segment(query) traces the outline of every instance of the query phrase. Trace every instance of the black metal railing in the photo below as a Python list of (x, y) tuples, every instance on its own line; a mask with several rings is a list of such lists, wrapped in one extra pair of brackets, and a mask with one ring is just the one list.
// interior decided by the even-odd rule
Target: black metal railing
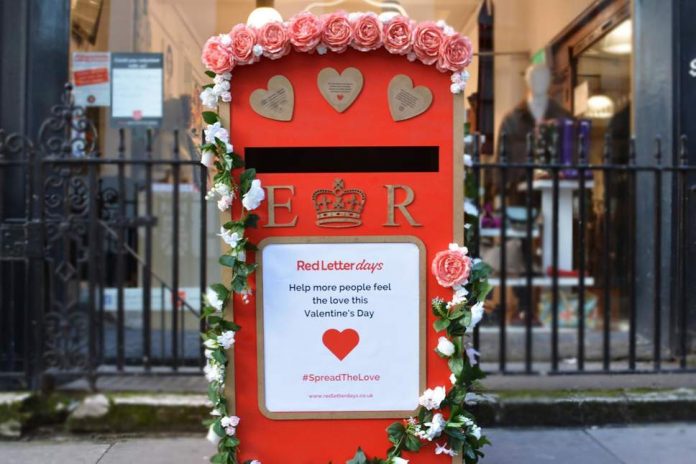
[[(96, 131), (67, 90), (63, 103), (56, 106), (35, 140), (0, 132), (0, 330), (0, 387), (15, 385), (39, 389), (44, 380), (87, 377), (94, 386), (97, 376), (143, 374), (199, 375), (204, 359), (198, 333), (202, 327), (198, 315), (210, 263), (214, 270), (220, 241), (215, 235), (219, 212), (206, 206), (207, 169), (197, 161), (197, 155), (183, 156), (178, 132), (118, 131), (115, 156), (100, 156), (96, 151)], [(654, 147), (637, 147), (636, 142), (584, 131), (570, 146), (551, 130), (552, 135), (528, 134), (522, 154), (509, 148), (505, 134), (500, 138), (497, 158), (481, 154), (481, 137), (471, 135), (468, 147), (472, 156), (467, 165), (467, 246), (495, 268), (485, 319), (475, 332), (473, 340), (487, 371), (515, 374), (551, 373), (688, 372), (696, 341), (696, 302), (689, 289), (696, 287), (695, 273), (687, 260), (696, 253), (693, 199), (696, 169), (689, 161), (686, 137), (679, 138), (676, 149), (666, 150), (669, 140), (656, 139)]]
[[(610, 133), (599, 139), (601, 149), (593, 152), (597, 161), (590, 162), (591, 142), (581, 130), (573, 143), (574, 159), (568, 159), (568, 147), (563, 148), (556, 133), (546, 144), (540, 134), (528, 134), (524, 159), (509, 160), (506, 134), (500, 136), (498, 156), (490, 158), (480, 154), (480, 137), (472, 135), (469, 147), (472, 157), (467, 170), (477, 214), (468, 215), (470, 248), (485, 257), (485, 248), (497, 250), (491, 263), (496, 271), (492, 281), (496, 285), (487, 307), (486, 318), (474, 337), (487, 369), (503, 373), (565, 373), (686, 372), (693, 368), (688, 357), (696, 351), (696, 300), (688, 300), (687, 287), (696, 284), (696, 276), (684, 260), (695, 250), (694, 217), (689, 215), (690, 201), (696, 186), (696, 167), (688, 163), (687, 140), (684, 135), (679, 140), (675, 155), (665, 164), (662, 139), (656, 136), (652, 157), (637, 162), (635, 139), (626, 140), (626, 159), (616, 161), (616, 140)], [(522, 252), (515, 253), (518, 269), (511, 271), (511, 242), (521, 242)], [(559, 269), (560, 253), (573, 256), (571, 269)], [(510, 218), (510, 208), (517, 209), (518, 217)], [(649, 202), (639, 192), (651, 192)], [(571, 225), (565, 209), (572, 208)], [(551, 265), (539, 268), (540, 258)], [(572, 190), (572, 198), (560, 190)], [(563, 161), (558, 152), (566, 149)], [(534, 211), (543, 210), (538, 219)]]
[[(204, 359), (200, 339), (200, 302), (206, 287), (209, 242), (215, 246), (219, 238), (209, 235), (208, 221), (215, 222), (217, 215), (208, 215), (206, 198), (207, 169), (196, 159), (182, 157), (178, 131), (158, 136), (173, 138), (170, 151), (162, 140), (160, 150), (155, 154), (153, 132), (141, 130), (128, 135), (124, 129), (117, 132), (117, 155), (102, 157), (95, 151), (96, 131), (80, 107), (74, 105), (69, 87), (62, 102), (44, 123), (35, 143), (22, 136), (0, 134), (0, 178), (3, 190), (0, 212), (0, 349), (0, 383), (39, 389), (48, 378), (60, 382), (83, 376), (93, 385), (99, 375), (157, 373), (200, 374)], [(139, 138), (143, 139), (143, 149), (136, 152), (127, 150)], [(189, 260), (182, 269), (181, 258), (186, 246)], [(185, 206), (193, 217), (184, 218), (181, 208)], [(161, 179), (154, 180), (155, 171)]]

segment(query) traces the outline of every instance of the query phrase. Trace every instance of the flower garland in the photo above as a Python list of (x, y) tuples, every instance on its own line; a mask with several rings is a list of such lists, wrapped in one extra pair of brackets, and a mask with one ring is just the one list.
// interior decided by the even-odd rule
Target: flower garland
[[(311, 53), (343, 52), (351, 47), (361, 51), (371, 51), (383, 47), (390, 53), (404, 55), (411, 61), (418, 60), (443, 72), (453, 71), (451, 92), (461, 93), (469, 74), (463, 69), (471, 62), (471, 42), (443, 22), (415, 22), (401, 16), (383, 19), (373, 13), (332, 13), (317, 17), (304, 11), (285, 23), (271, 22), (256, 30), (240, 23), (229, 33), (211, 37), (204, 46), (202, 60), (214, 82), (205, 86), (200, 96), (203, 106), (215, 109), (219, 101), (231, 102), (231, 72), (236, 66), (252, 64), (261, 58), (278, 59), (293, 50)], [(467, 464), (476, 463), (483, 454), (480, 449), (489, 442), (465, 406), (478, 380), (484, 377), (477, 360), (478, 352), (464, 340), (483, 317), (483, 303), (491, 288), (487, 279), (491, 268), (478, 259), (471, 259), (466, 248), (452, 243), (448, 250), (437, 253), (430, 268), (439, 284), (454, 291), (451, 301), (435, 298), (432, 302), (432, 311), (436, 318), (434, 329), (445, 334), (438, 339), (436, 353), (449, 364), (451, 387), (441, 386), (426, 390), (420, 398), (417, 416), (391, 424), (386, 432), (392, 445), (385, 458), (368, 458), (360, 448), (348, 464), (407, 464), (403, 452), (416, 452), (431, 441), (435, 443), (434, 453), (452, 456), (461, 455)], [(206, 124), (203, 142), (200, 147), (202, 164), (214, 171), (212, 186), (205, 198), (216, 201), (220, 212), (231, 211), (236, 200), (241, 204), (239, 215), (221, 226), (219, 235), (228, 248), (218, 261), (223, 266), (231, 269), (231, 282), (211, 284), (204, 295), (201, 316), (207, 325), (202, 337), (207, 361), (203, 371), (209, 383), (208, 396), (213, 405), (212, 418), (206, 422), (209, 440), (217, 445), (217, 452), (211, 459), (212, 463), (237, 464), (240, 442), (236, 433), (242, 419), (229, 413), (223, 390), (227, 365), (226, 350), (232, 349), (239, 326), (223, 318), (223, 311), (233, 294), (239, 294), (247, 303), (251, 290), (247, 281), (256, 269), (256, 264), (246, 262), (246, 253), (257, 249), (245, 235), (246, 229), (257, 226), (258, 216), (252, 212), (263, 202), (265, 195), (254, 169), (244, 169), (243, 159), (236, 153), (216, 111), (204, 111), (202, 116)], [(242, 464), (262, 464), (257, 460), (247, 460)]]
[(229, 84), (230, 74), (236, 66), (248, 65), (257, 62), (263, 57), (273, 60), (286, 56), (293, 49), (298, 52), (325, 54), (329, 52), (344, 53), (349, 47), (364, 52), (376, 50), (382, 47), (392, 54), (403, 55), (411, 62), (418, 60), (427, 65), (435, 65), (440, 72), (452, 72), (450, 91), (456, 94), (463, 92), (470, 74), (465, 69), (472, 61), (472, 45), (469, 39), (457, 32), (443, 21), (434, 22), (428, 21), (418, 23), (404, 16), (386, 16), (368, 12), (349, 14), (341, 11), (317, 16), (309, 12), (303, 12), (284, 22), (270, 22), (257, 29), (243, 24), (238, 24), (228, 33), (210, 37), (205, 44), (202, 53), (202, 61), (208, 70), (217, 75), (215, 84), (204, 90), (201, 99), (205, 106), (214, 107), (220, 98), (223, 102), (230, 102)]

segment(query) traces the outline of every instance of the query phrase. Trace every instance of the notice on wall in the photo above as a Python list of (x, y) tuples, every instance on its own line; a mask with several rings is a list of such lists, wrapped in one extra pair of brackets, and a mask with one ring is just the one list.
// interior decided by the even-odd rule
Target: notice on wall
[(76, 105), (85, 107), (90, 106), (110, 106), (110, 52), (74, 52), (72, 56), (72, 72), (73, 94)]
[(118, 127), (129, 126), (160, 126), (163, 114), (163, 55), (159, 53), (111, 53), (112, 105), (111, 117), (112, 124)]
[(267, 242), (262, 247), (258, 301), (259, 309), (259, 348), (263, 353), (260, 364), (262, 409), (267, 416), (276, 418), (293, 417), (293, 413), (354, 413), (361, 417), (384, 417), (386, 412), (406, 413), (415, 410), (425, 377), (422, 341), (424, 318), (423, 248), (420, 241), (378, 242), (378, 237), (369, 242), (347, 243), (289, 243)]

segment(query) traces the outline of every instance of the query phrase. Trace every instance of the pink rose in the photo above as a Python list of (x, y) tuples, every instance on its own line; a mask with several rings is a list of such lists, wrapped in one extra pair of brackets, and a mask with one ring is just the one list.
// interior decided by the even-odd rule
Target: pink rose
[(321, 20), (311, 13), (307, 12), (302, 12), (293, 17), (290, 21), (288, 30), (291, 44), (292, 43), (297, 51), (306, 52), (312, 51), (320, 43), (322, 31), (322, 24)]
[(464, 284), (467, 280), (470, 274), (472, 265), (471, 259), (462, 251), (458, 249), (456, 250), (451, 249), (438, 252), (433, 259), (431, 267), (431, 271), (440, 285), (446, 287), (451, 287)]
[(236, 24), (229, 34), (231, 40), (230, 49), (236, 63), (242, 65), (246, 65), (252, 63), (257, 59), (253, 52), (253, 48), (256, 43), (256, 32), (245, 24)]
[(223, 36), (213, 36), (207, 40), (203, 48), (201, 59), (207, 69), (217, 74), (222, 74), (232, 70), (234, 64), (231, 58), (231, 51), (228, 44), (223, 43)]
[(413, 44), (413, 50), (417, 58), (424, 64), (429, 65), (435, 63), (438, 59), (440, 49), (445, 38), (441, 29), (434, 22), (426, 21), (417, 25), (414, 31)]
[(353, 37), (353, 33), (351, 25), (345, 12), (338, 12), (322, 16), (323, 25), (323, 29), (321, 37), (322, 41), (331, 51), (340, 53), (346, 50)]
[(382, 45), (382, 26), (376, 14), (372, 13), (366, 13), (359, 16), (356, 20), (352, 22), (353, 34), (353, 40), (352, 44), (353, 48), (364, 52), (374, 50), (378, 48)]
[(472, 55), (472, 44), (468, 38), (457, 33), (450, 36), (446, 37), (441, 47), (438, 60), (437, 67), (440, 71), (446, 71), (459, 72), (463, 70), (470, 64)]
[(268, 58), (273, 59), (278, 59), (288, 54), (291, 48), (288, 31), (283, 23), (279, 22), (270, 22), (263, 25), (257, 32), (258, 44), (263, 47), (263, 55)]
[(412, 23), (410, 19), (402, 16), (396, 16), (383, 26), (383, 34), (384, 46), (390, 53), (403, 55), (409, 53), (412, 48)]

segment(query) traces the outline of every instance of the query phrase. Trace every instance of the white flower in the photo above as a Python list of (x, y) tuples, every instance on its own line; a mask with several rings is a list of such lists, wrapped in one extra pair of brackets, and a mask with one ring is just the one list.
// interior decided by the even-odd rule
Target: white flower
[(464, 303), (467, 301), (466, 296), (469, 294), (465, 287), (461, 286), (456, 286), (452, 288), (456, 291), (455, 292), (451, 301), (447, 303), (447, 309), (451, 309), (453, 307)]
[(225, 431), (228, 436), (234, 436), (236, 433), (236, 428), (234, 427), (227, 427), (226, 426)]
[(473, 425), (470, 432), (472, 436), (473, 435), (478, 441), (481, 437), (482, 433), (482, 429), (477, 425)]
[(214, 185), (212, 190), (217, 194), (221, 196), (225, 196), (233, 194), (232, 190), (231, 189), (227, 184), (220, 182)]
[(237, 416), (229, 416), (227, 417), (223, 417), (221, 420), (221, 425), (225, 428), (232, 426), (230, 427), (236, 427), (238, 426), (240, 422), (240, 418)]
[(464, 246), (460, 246), (456, 243), (449, 243), (448, 247), (450, 251), (457, 251), (465, 255), (469, 254), (468, 253), (468, 248)]
[(435, 452), (436, 455), (444, 454), (450, 456), (455, 456), (458, 454), (452, 449), (447, 448), (446, 443), (442, 445), (436, 443), (436, 447)]
[(202, 105), (211, 108), (215, 108), (217, 105), (218, 97), (211, 88), (205, 88), (200, 94), (200, 98)]
[(259, 57), (263, 54), (264, 50), (262, 46), (259, 44), (255, 44), (252, 49), (254, 56)]
[(222, 383), (224, 374), (223, 370), (218, 364), (212, 363), (209, 361), (204, 368), (204, 373), (208, 382), (212, 383), (213, 382)]
[(411, 52), (409, 52), (406, 56), (408, 60), (408, 61), (412, 62), (416, 60), (417, 59), (417, 55), (415, 53)]
[(438, 339), (437, 351), (444, 356), (449, 357), (453, 355), (456, 349), (454, 344), (450, 340), (443, 336)]
[(206, 143), (212, 144), (216, 143), (216, 138), (225, 143), (229, 143), (229, 135), (226, 129), (222, 127), (219, 121), (212, 124), (207, 125), (205, 132), (205, 137)]
[(408, 464), (409, 462), (409, 461), (403, 458), (399, 457), (393, 457), (390, 462), (390, 464)]
[(234, 344), (235, 340), (235, 331), (224, 331), (221, 335), (217, 337), (217, 341), (224, 349), (228, 349)]
[(249, 211), (257, 209), (265, 197), (265, 193), (261, 185), (261, 181), (257, 179), (254, 179), (250, 188), (248, 192), (243, 196), (242, 201), (243, 207)]
[(201, 156), (201, 164), (207, 167), (208, 168), (210, 168), (214, 166), (215, 156), (216, 156), (214, 151), (206, 149), (202, 151)]
[(453, 83), (450, 85), (450, 89), (451, 93), (456, 94), (460, 93), (461, 92), (460, 87), (458, 83)]
[(229, 81), (223, 79), (218, 82), (216, 82), (212, 89), (213, 92), (217, 95), (219, 95), (226, 91), (229, 91), (231, 86)]
[(230, 45), (231, 43), (231, 36), (230, 38), (229, 34), (219, 34), (219, 37), (223, 45)]
[[(212, 355), (213, 351), (210, 349), (205, 349), (204, 351), (204, 355), (207, 360), (212, 359)], [(214, 411), (210, 413), (212, 414), (217, 411)]]
[(217, 205), (219, 211), (223, 212), (229, 210), (232, 205), (234, 196), (223, 196), (218, 200)]
[(483, 302), (477, 302), (471, 309), (471, 321), (467, 328), (468, 331), (472, 331), (481, 320), (483, 316), (484, 312), (484, 306)]
[(468, 167), (472, 167), (473, 165), (473, 161), (471, 155), (467, 154), (464, 154), (464, 165)]
[(217, 339), (206, 339), (203, 343), (204, 346), (208, 349), (213, 350), (218, 348), (219, 347), (219, 343), (215, 340)]
[(428, 429), (425, 433), (425, 438), (430, 441), (440, 436), (446, 425), (446, 421), (441, 413), (436, 413), (430, 422), (425, 423), (426, 426), (428, 426)]
[(224, 301), (220, 298), (218, 294), (212, 287), (208, 287), (206, 291), (205, 298), (207, 304), (215, 308), (216, 310), (221, 311)]
[(220, 95), (220, 99), (224, 102), (229, 103), (232, 99), (231, 92), (227, 91), (226, 92), (222, 92)]
[(320, 55), (324, 55), (327, 53), (328, 49), (328, 47), (323, 43), (319, 43), (316, 48), (316, 52)]
[(479, 214), (479, 210), (471, 199), (466, 199), (464, 203), (464, 210), (467, 215), (476, 216), (480, 215)]
[(262, 464), (261, 461), (255, 459), (253, 460), (248, 464)]
[(218, 234), (223, 240), (227, 244), (233, 248), (237, 246), (238, 242), (242, 239), (242, 235), (237, 232), (234, 232), (228, 229), (223, 226), (221, 226), (220, 230), (220, 234)]
[(476, 357), (481, 355), (480, 354), (480, 353), (472, 347), (467, 347), (466, 349), (466, 353), (469, 360), (470, 365), (475, 366), (478, 362), (476, 358)]
[(455, 385), (457, 381), (457, 379), (454, 373), (451, 373), (449, 379), (453, 386), (454, 385)]
[(213, 425), (211, 425), (207, 434), (206, 439), (213, 444), (216, 445), (220, 442), (221, 438), (214, 430), (214, 429)]
[(216, 85), (224, 81), (230, 81), (232, 76), (231, 72), (226, 72), (222, 74), (218, 74), (214, 77), (213, 81)]
[(446, 396), (446, 391), (444, 386), (439, 386), (433, 389), (426, 389), (423, 394), (419, 399), (419, 404), (429, 410), (435, 409), (439, 408), (440, 405)]

